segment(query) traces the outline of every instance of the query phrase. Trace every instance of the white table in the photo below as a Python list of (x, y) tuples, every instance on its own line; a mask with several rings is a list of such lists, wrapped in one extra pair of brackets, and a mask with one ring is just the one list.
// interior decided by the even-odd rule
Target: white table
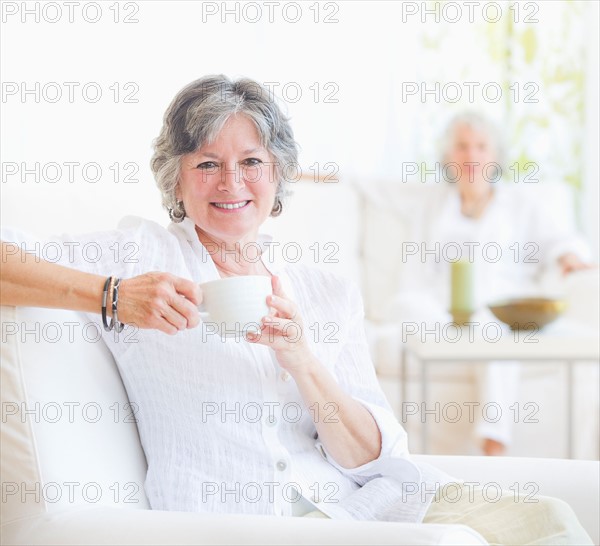
[[(513, 332), (503, 325), (490, 326), (487, 330), (471, 327), (463, 327), (460, 331), (460, 336), (456, 341), (458, 329), (445, 325), (445, 335), (441, 335), (439, 340), (435, 340), (432, 334), (425, 335), (420, 332), (406, 337), (403, 344), (402, 356), (400, 360), (401, 394), (401, 403), (407, 402), (407, 360), (412, 357), (420, 364), (421, 402), (428, 401), (427, 369), (429, 364), (443, 362), (462, 362), (485, 363), (491, 361), (517, 360), (523, 362), (557, 361), (564, 362), (567, 368), (567, 383), (566, 387), (567, 407), (567, 457), (573, 458), (573, 427), (574, 423), (573, 400), (573, 364), (577, 361), (600, 361), (600, 340), (598, 332), (588, 327), (563, 320), (556, 322), (537, 332), (520, 331)], [(428, 453), (426, 418), (422, 423), (422, 453)], [(502, 335), (495, 340), (500, 330)]]

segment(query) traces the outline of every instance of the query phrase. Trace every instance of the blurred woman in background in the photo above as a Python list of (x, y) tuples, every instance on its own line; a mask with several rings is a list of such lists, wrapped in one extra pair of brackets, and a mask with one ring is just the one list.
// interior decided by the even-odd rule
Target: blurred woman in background
[[(544, 194), (545, 199), (539, 199), (539, 187), (534, 189), (536, 196), (523, 183), (538, 181), (521, 172), (517, 184), (501, 182), (502, 172), (506, 173), (504, 144), (498, 129), (488, 119), (474, 112), (466, 112), (453, 117), (445, 132), (442, 145), (442, 166), (444, 182), (431, 189), (431, 194), (425, 203), (406, 203), (402, 206), (411, 232), (409, 240), (423, 244), (429, 249), (448, 249), (433, 258), (418, 254), (407, 260), (401, 288), (395, 299), (396, 312), (403, 321), (449, 322), (450, 294), (450, 257), (456, 248), (462, 249), (462, 257), (473, 264), (473, 320), (482, 323), (494, 320), (485, 307), (494, 301), (506, 298), (539, 295), (542, 277), (557, 267), (564, 275), (590, 266), (586, 263), (590, 258), (588, 246), (575, 234), (567, 206), (561, 206), (560, 214), (552, 208), (551, 192)], [(502, 455), (511, 442), (513, 413), (508, 408), (516, 402), (520, 369), (519, 363), (502, 361), (472, 366), (477, 378), (480, 408), (489, 403), (500, 409), (499, 419), (481, 419), (476, 423), (475, 434), (481, 449), (487, 455)], [(485, 247), (494, 251), (484, 252)], [(499, 248), (500, 256), (494, 250)]]

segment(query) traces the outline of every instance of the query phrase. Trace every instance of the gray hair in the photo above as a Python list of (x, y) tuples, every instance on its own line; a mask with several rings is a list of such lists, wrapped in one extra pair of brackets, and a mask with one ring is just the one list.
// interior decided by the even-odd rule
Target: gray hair
[(450, 120), (442, 137), (440, 148), (441, 165), (445, 166), (449, 154), (453, 145), (456, 128), (464, 124), (486, 135), (489, 139), (492, 146), (496, 153), (496, 161), (500, 166), (502, 174), (506, 173), (507, 163), (507, 154), (504, 135), (498, 126), (488, 118), (479, 112), (473, 111), (466, 111), (456, 115)]
[(274, 205), (271, 215), (276, 216), (281, 213), (283, 201), (289, 194), (287, 187), (299, 170), (297, 162), (298, 150), (288, 118), (284, 115), (268, 90), (252, 79), (244, 78), (233, 81), (223, 75), (211, 75), (191, 82), (176, 95), (165, 113), (161, 132), (154, 142), (154, 154), (151, 161), (151, 168), (162, 195), (162, 205), (171, 213), (180, 209), (176, 197), (176, 189), (179, 182), (182, 155), (194, 152), (206, 143), (214, 140), (228, 119), (234, 114), (243, 114), (249, 117), (256, 127), (263, 145), (274, 158), (277, 186)]

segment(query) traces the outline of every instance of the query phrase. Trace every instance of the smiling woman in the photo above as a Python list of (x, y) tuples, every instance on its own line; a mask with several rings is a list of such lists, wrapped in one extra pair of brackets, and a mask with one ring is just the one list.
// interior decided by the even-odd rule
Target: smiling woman
[[(288, 166), (296, 162), (296, 147), (290, 125), (266, 90), (247, 78), (234, 82), (223, 76), (210, 76), (191, 83), (179, 93), (165, 114), (163, 129), (155, 144), (152, 166), (172, 221), (167, 229), (141, 218), (125, 218), (118, 230), (79, 236), (79, 242), (92, 242), (102, 250), (100, 259), (92, 263), (72, 255), (73, 261), (53, 264), (14, 250), (27, 236), (10, 229), (4, 230), (1, 304), (42, 306), (83, 311), (104, 329), (103, 339), (114, 356), (131, 402), (136, 405), (140, 437), (149, 467), (144, 486), (152, 509), (289, 516), (319, 512), (331, 518), (415, 522), (460, 521), (461, 517), (441, 493), (444, 485), (458, 481), (428, 464), (413, 462), (408, 451), (406, 433), (395, 417), (378, 383), (369, 354), (363, 323), (363, 304), (358, 288), (337, 276), (297, 264), (265, 263), (261, 256), (270, 238), (258, 230), (269, 215), (281, 214)], [(592, 544), (570, 508), (554, 499), (539, 498), (536, 505), (520, 506), (505, 502), (500, 511), (480, 496), (462, 511), (471, 511), (469, 525), (501, 544)], [(268, 275), (273, 292), (265, 299), (269, 309), (256, 334), (224, 339), (203, 327), (197, 309), (203, 298), (201, 284), (230, 275)], [(114, 260), (111, 250), (132, 243), (138, 250), (135, 260)], [(120, 324), (139, 329), (136, 344), (119, 343)], [(333, 324), (334, 335), (311, 340), (309, 331)], [(248, 258), (244, 245), (258, 249), (258, 260)]]
[[(155, 152), (151, 165), (171, 218), (176, 223), (186, 216), (194, 221), (200, 242), (210, 248), (220, 248), (239, 253), (247, 245), (256, 241), (259, 227), (269, 215), (274, 216), (281, 214), (285, 195), (286, 173), (295, 172), (297, 161), (297, 148), (291, 128), (269, 93), (254, 81), (245, 79), (227, 83), (220, 77), (209, 77), (193, 82), (183, 89), (170, 105), (166, 113), (163, 128), (155, 143)], [(266, 274), (263, 262), (254, 263), (230, 258), (227, 265), (223, 260), (214, 262), (223, 274)]]

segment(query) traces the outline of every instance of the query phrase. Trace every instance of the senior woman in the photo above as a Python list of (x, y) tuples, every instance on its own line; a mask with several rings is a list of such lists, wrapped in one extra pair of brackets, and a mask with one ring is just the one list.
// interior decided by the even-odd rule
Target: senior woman
[[(506, 255), (497, 263), (481, 259), (476, 261), (475, 295), (477, 308), (505, 297), (534, 294), (539, 291), (539, 282), (544, 270), (554, 266), (564, 275), (590, 267), (587, 261), (590, 256), (588, 247), (574, 232), (568, 221), (561, 223), (555, 211), (545, 210), (543, 203), (509, 191), (502, 185), (488, 181), (498, 179), (500, 175), (491, 173), (496, 165), (505, 166), (504, 143), (496, 128), (488, 119), (471, 111), (453, 118), (445, 134), (444, 163), (460, 165), (461, 175), (457, 182), (457, 192), (451, 193), (434, 229), (441, 241), (478, 241), (484, 244), (492, 241), (501, 245)], [(496, 422), (480, 420), (476, 428), (476, 434), (481, 440), (484, 453), (491, 455), (503, 454), (512, 439), (510, 407), (517, 401), (520, 366), (518, 362), (492, 362), (486, 366), (478, 366), (481, 405), (492, 402), (502, 407), (502, 414)], [(510, 244), (519, 246), (519, 254), (509, 255)]]
[[(247, 258), (244, 245), (265, 249), (269, 239), (258, 231), (267, 217), (282, 213), (286, 167), (296, 162), (297, 150), (288, 121), (263, 87), (251, 80), (211, 76), (196, 80), (180, 91), (167, 110), (162, 131), (156, 141), (152, 167), (172, 221), (167, 229), (144, 219), (126, 217), (117, 230), (80, 237), (106, 248), (133, 241), (139, 250), (135, 260), (114, 262), (110, 251), (94, 265), (81, 260), (69, 268), (21, 255), (7, 256), (2, 281), (2, 304), (44, 306), (85, 311), (97, 323), (104, 293), (118, 292), (113, 328), (121, 323), (139, 328), (137, 343), (124, 343), (111, 330), (103, 336), (115, 358), (130, 399), (138, 405), (138, 428), (148, 464), (145, 489), (153, 509), (426, 522), (461, 520), (501, 544), (528, 543), (551, 536), (554, 544), (592, 544), (570, 508), (564, 502), (544, 497), (539, 504), (518, 505), (519, 525), (507, 510), (496, 510), (491, 520), (488, 514), (494, 506), (479, 499), (452, 516), (453, 505), (441, 495), (442, 485), (457, 481), (431, 466), (410, 461), (405, 432), (394, 417), (378, 384), (368, 352), (362, 322), (362, 303), (358, 289), (335, 276), (307, 267)], [(235, 275), (263, 275), (271, 277), (272, 293), (266, 300), (271, 312), (262, 320), (261, 333), (238, 340), (202, 335), (197, 306), (203, 301), (199, 283)], [(301, 330), (310, 324), (338, 323), (337, 343), (316, 342), (307, 335), (288, 337), (290, 320)], [(270, 408), (260, 419), (246, 418), (240, 409), (258, 404)], [(292, 418), (281, 409), (290, 403), (303, 410)], [(24, 236), (6, 229), (2, 241), (15, 241)], [(545, 523), (542, 527), (527, 525), (522, 518)], [(516, 511), (511, 498), (504, 505)], [(464, 520), (465, 508), (473, 516)]]
[[(497, 167), (506, 172), (504, 143), (497, 126), (478, 112), (464, 112), (455, 116), (449, 123), (443, 136), (442, 163), (448, 183), (432, 185), (427, 200), (397, 203), (411, 229), (408, 240), (423, 241), (427, 248), (462, 248), (463, 257), (473, 262), (473, 277), (474, 321), (484, 324), (495, 319), (485, 307), (494, 301), (506, 298), (535, 295), (541, 291), (540, 278), (553, 268), (565, 274), (589, 267), (590, 251), (582, 239), (575, 233), (567, 214), (563, 217), (548, 207), (538, 192), (533, 196), (527, 189), (539, 190), (535, 184), (504, 184)], [(512, 423), (514, 416), (510, 408), (517, 402), (520, 363), (503, 361), (472, 366), (477, 382), (480, 407), (493, 406), (500, 411), (484, 419), (480, 411), (472, 432), (482, 452), (487, 455), (503, 455), (512, 442)], [(450, 265), (447, 260), (414, 255), (406, 260), (406, 269), (394, 302), (395, 313), (406, 321), (423, 321), (431, 326), (437, 322), (446, 323), (450, 321)], [(488, 259), (482, 250), (487, 245), (494, 245)], [(498, 247), (501, 251), (500, 260), (494, 253)], [(470, 258), (468, 248), (474, 249)]]

